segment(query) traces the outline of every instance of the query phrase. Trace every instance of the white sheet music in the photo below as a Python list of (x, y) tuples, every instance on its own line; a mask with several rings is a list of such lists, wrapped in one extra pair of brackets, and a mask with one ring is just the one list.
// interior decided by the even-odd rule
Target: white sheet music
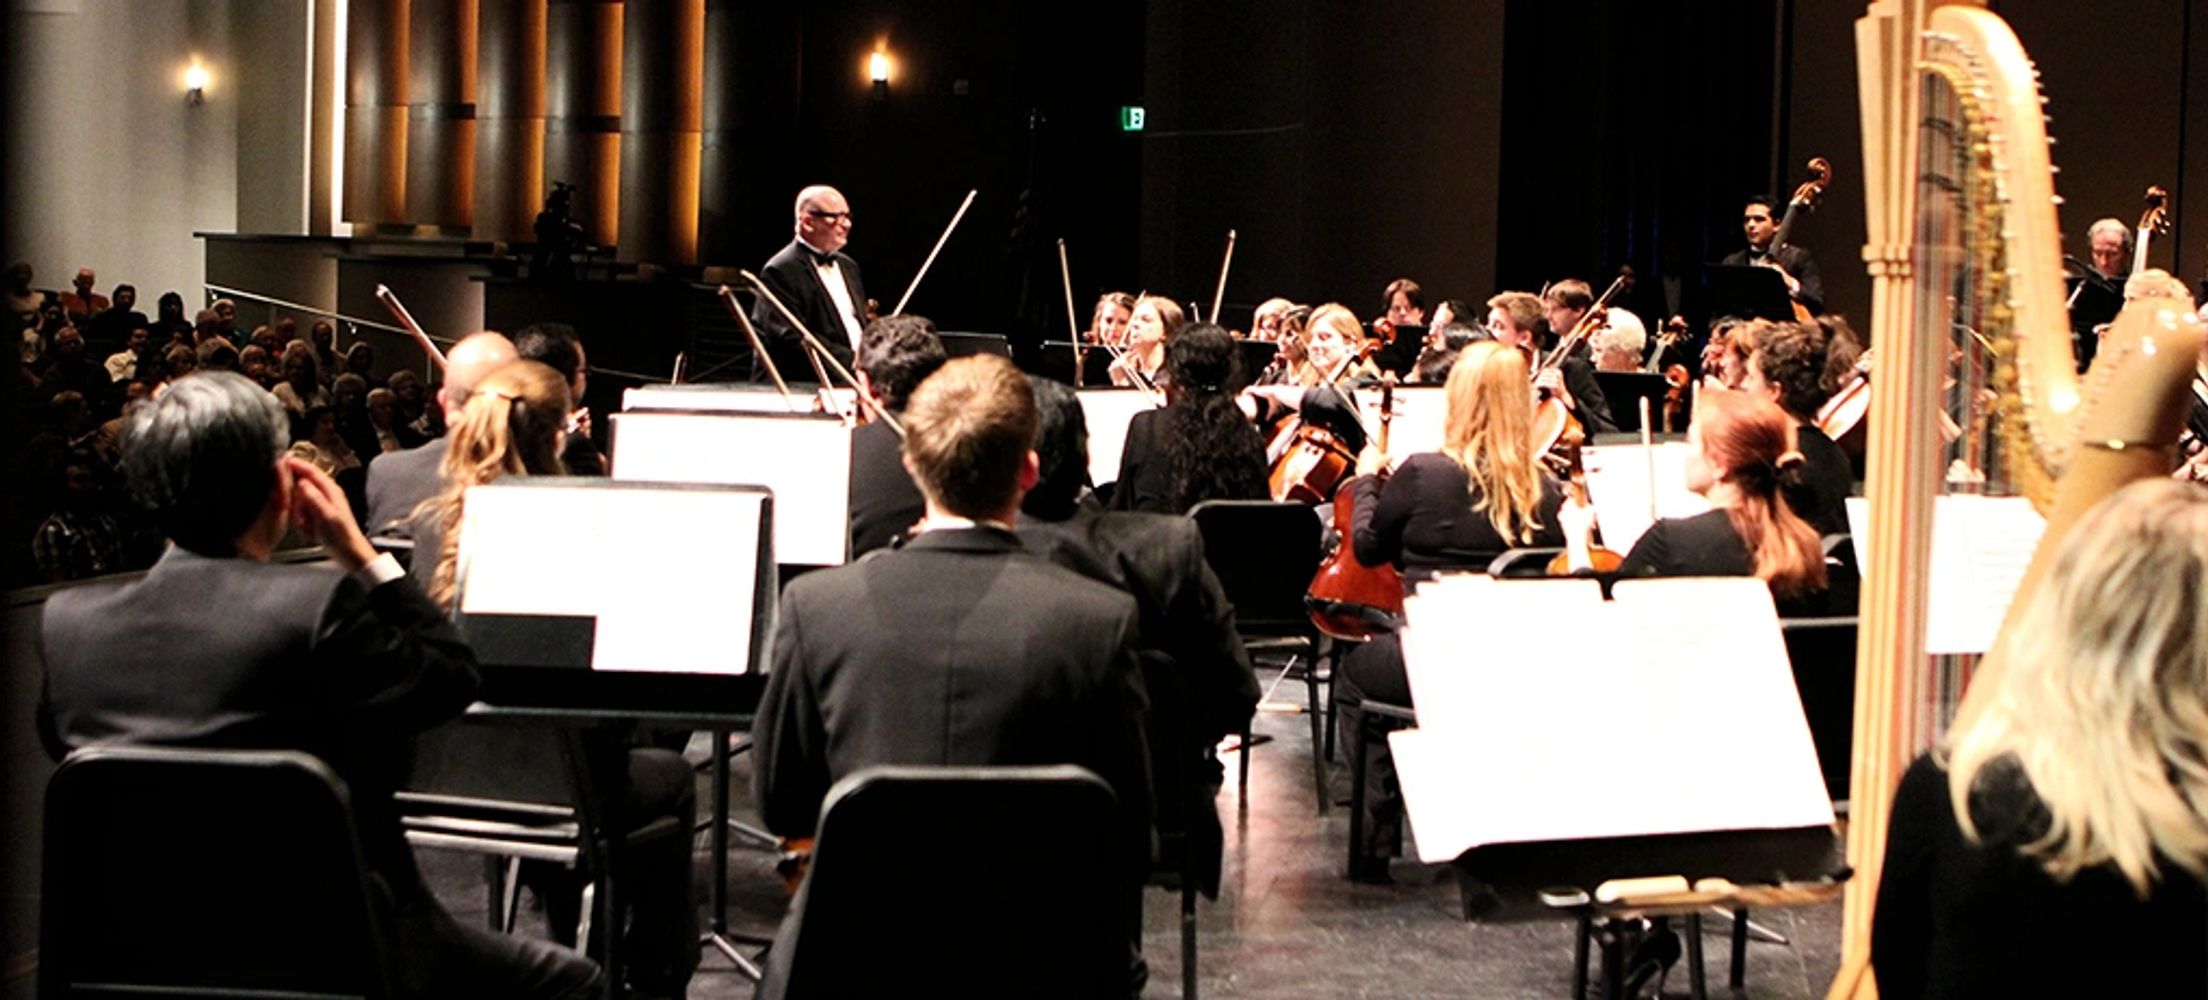
[(474, 614), (496, 613), (591, 616), (597, 620), (592, 670), (735, 674), (750, 671), (750, 624), (764, 610), (757, 584), (764, 492), (751, 490), (674, 488), (591, 479), (547, 478), (474, 487), (468, 491), (460, 535), (464, 611)]
[(1093, 483), (1097, 485), (1117, 481), (1128, 426), (1136, 413), (1155, 408), (1158, 404), (1147, 394), (1135, 389), (1083, 389), (1076, 392), (1083, 411), (1089, 437), (1090, 472)]
[(707, 414), (642, 411), (613, 414), (611, 473), (618, 480), (767, 486), (774, 493), (774, 544), (778, 559), (792, 565), (838, 565), (846, 561), (849, 544), (849, 496), (852, 429), (837, 419), (728, 412)]
[[(1421, 727), (1390, 737), (1421, 859), (1441, 863), (1481, 845), (1725, 830), (1796, 828), (1831, 824), (1833, 817), (1766, 585), (1752, 578), (1621, 580), (1614, 602), (1603, 602), (1594, 581), (1455, 581), (1424, 587), (1408, 601), (1404, 655)], [(1621, 766), (1621, 760), (1685, 748), (1694, 765), (1656, 770)]]
[[(1445, 393), (1441, 386), (1399, 386), (1394, 390), (1393, 407), (1394, 416), (1389, 429), (1389, 456), (1391, 468), (1400, 466), (1403, 460), (1413, 454), (1439, 451), (1443, 443), (1447, 405)], [(1364, 424), (1376, 435), (1380, 427), (1379, 410), (1382, 394), (1376, 386), (1356, 391)]]
[[(628, 388), (623, 395), (623, 411), (654, 410), (736, 412), (775, 412), (814, 413), (818, 393), (812, 385), (793, 386), (787, 399), (772, 385), (711, 383), (691, 385), (651, 385)], [(837, 412), (846, 412), (855, 406), (855, 393), (849, 389), (833, 389), (829, 391), (837, 402)]]
[[(2027, 498), (1959, 494), (1935, 497), (1927, 602), (1926, 650), (1929, 655), (1985, 653), (1995, 638), (2044, 531), (2045, 522)], [(1845, 503), (1859, 566), (1863, 565), (1869, 531), (1867, 499), (1850, 497)]]
[(1659, 442), (1646, 449), (1639, 445), (1587, 446), (1582, 452), (1590, 500), (1596, 509), (1604, 546), (1621, 554), (1627, 553), (1650, 525), (1651, 467), (1657, 516), (1669, 518), (1689, 517), (1712, 509), (1706, 499), (1686, 488), (1685, 463), (1692, 446), (1683, 441)]

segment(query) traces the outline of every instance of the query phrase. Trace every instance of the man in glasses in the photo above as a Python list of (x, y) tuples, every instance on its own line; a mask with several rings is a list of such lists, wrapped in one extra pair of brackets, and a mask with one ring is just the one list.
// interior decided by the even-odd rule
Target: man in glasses
[(1806, 249), (1791, 243), (1773, 245), (1779, 223), (1772, 200), (1761, 195), (1749, 199), (1743, 211), (1742, 224), (1748, 247), (1729, 255), (1721, 263), (1725, 265), (1767, 266), (1779, 271), (1786, 283), (1791, 299), (1814, 313), (1822, 313), (1822, 288), (1821, 277), (1812, 254)]
[[(848, 368), (865, 326), (866, 298), (857, 262), (842, 252), (852, 229), (852, 215), (846, 198), (833, 187), (814, 185), (800, 190), (795, 203), (795, 240), (772, 257), (760, 271), (760, 277), (777, 298)], [(815, 376), (797, 334), (779, 310), (761, 298), (750, 314), (783, 378), (793, 382), (811, 380)], [(763, 365), (754, 374), (764, 379)]]

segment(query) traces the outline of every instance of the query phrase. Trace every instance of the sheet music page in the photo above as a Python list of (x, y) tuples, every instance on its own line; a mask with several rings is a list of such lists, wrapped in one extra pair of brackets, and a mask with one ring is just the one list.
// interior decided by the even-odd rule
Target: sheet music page
[(1604, 546), (1622, 555), (1627, 553), (1652, 523), (1650, 517), (1651, 463), (1654, 471), (1655, 508), (1659, 517), (1678, 518), (1694, 516), (1711, 509), (1706, 499), (1686, 488), (1685, 463), (1692, 446), (1683, 441), (1657, 442), (1648, 450), (1639, 445), (1587, 446), (1582, 453), (1590, 501), (1595, 506)]
[(1082, 406), (1089, 437), (1090, 469), (1092, 484), (1099, 485), (1117, 480), (1128, 425), (1136, 413), (1157, 407), (1157, 403), (1144, 393), (1135, 389), (1083, 389), (1076, 392)]
[[(1927, 602), (1927, 655), (1985, 653), (1998, 633), (2046, 525), (2027, 498), (1960, 494), (1935, 497)], [(1862, 566), (1869, 529), (1867, 499), (1850, 497), (1845, 503), (1858, 563)]]
[[(696, 385), (654, 385), (629, 388), (623, 394), (623, 411), (662, 410), (732, 412), (772, 412), (813, 413), (818, 395), (812, 385), (793, 386), (787, 399), (774, 386), (700, 384)], [(834, 388), (831, 393), (844, 412), (856, 406), (854, 390)]]
[(461, 530), (464, 608), (472, 614), (494, 613), (589, 616), (597, 620), (592, 669), (733, 674), (748, 671), (750, 623), (758, 611), (756, 585), (762, 494), (751, 492), (592, 486), (493, 486), (470, 489)]
[(774, 492), (774, 542), (777, 559), (792, 565), (840, 565), (848, 559), (851, 439), (853, 429), (832, 418), (801, 418), (732, 412), (709, 414), (640, 411), (615, 414), (610, 471), (615, 480), (765, 486)]
[[(1827, 825), (1833, 818), (1767, 587), (1754, 578), (1622, 580), (1614, 602), (1587, 602), (1583, 592), (1541, 586), (1547, 581), (1496, 581), (1485, 589), (1421, 589), (1403, 647), (1421, 728), (1391, 737), (1421, 859), (1442, 862), (1483, 844), (1742, 829), (1772, 829)], [(1650, 772), (1620, 762), (1680, 750), (1698, 765)], [(1506, 637), (1534, 631), (1528, 622), (1541, 622), (1542, 635), (1520, 641)]]

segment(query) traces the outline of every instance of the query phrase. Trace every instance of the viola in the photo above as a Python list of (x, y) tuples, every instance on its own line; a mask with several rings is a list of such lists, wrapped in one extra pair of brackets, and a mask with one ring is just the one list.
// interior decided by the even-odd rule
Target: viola
[[(1609, 305), (1618, 295), (1632, 286), (1633, 275), (1630, 267), (1623, 267), (1616, 278), (1567, 334), (1561, 337), (1556, 348), (1533, 366), (1532, 375), (1536, 381), (1546, 372), (1559, 369), (1564, 361), (1583, 343), (1597, 331), (1606, 328)], [(1585, 439), (1585, 429), (1556, 396), (1545, 394), (1536, 404), (1534, 419), (1534, 442), (1538, 453), (1549, 454), (1563, 447), (1575, 447)]]
[[(1338, 639), (1357, 641), (1368, 639), (1382, 630), (1364, 610), (1373, 609), (1400, 620), (1403, 613), (1402, 574), (1391, 564), (1371, 566), (1359, 561), (1353, 548), (1354, 493), (1343, 489), (1334, 495), (1335, 547), (1313, 579), (1305, 597), (1312, 621), (1321, 632)], [(1376, 446), (1383, 454), (1387, 451), (1395, 378), (1392, 372), (1384, 374)]]

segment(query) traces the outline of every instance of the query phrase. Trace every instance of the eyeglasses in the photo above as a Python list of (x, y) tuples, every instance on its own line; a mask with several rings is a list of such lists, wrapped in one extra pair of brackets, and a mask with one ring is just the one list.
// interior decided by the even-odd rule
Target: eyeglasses
[(817, 209), (807, 211), (808, 216), (817, 220), (826, 221), (840, 221), (848, 223), (853, 220), (851, 211), (826, 211)]

